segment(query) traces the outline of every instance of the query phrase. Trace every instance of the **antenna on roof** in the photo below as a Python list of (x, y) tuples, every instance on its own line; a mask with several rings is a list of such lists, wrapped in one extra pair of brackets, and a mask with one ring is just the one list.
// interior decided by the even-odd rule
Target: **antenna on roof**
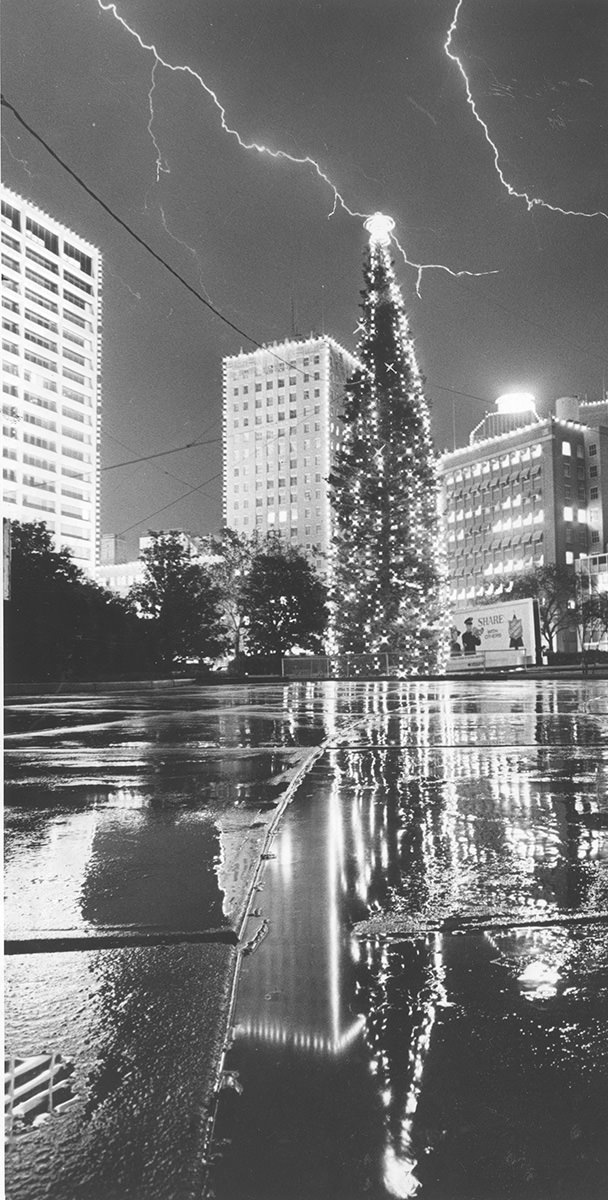
[(299, 335), (297, 325), (296, 310), (295, 299), (292, 291), (291, 298), (291, 330), (292, 338), (297, 338)]

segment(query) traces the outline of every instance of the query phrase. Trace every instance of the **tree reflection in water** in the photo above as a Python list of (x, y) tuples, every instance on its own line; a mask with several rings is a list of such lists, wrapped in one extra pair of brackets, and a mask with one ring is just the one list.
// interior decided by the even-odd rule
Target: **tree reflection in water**
[[(479, 1040), (473, 1021), (488, 1035), (487, 1055), (500, 1051), (486, 1072), (498, 1090), (492, 1111), (501, 1109), (500, 1088), (509, 1093), (509, 1130), (525, 1117), (525, 1099), (513, 1108), (521, 1059), (518, 1039), (525, 1027), (525, 1054), (542, 1054), (552, 1004), (560, 1004), (568, 990), (572, 961), (585, 973), (582, 939), (567, 928), (537, 928), (538, 923), (584, 911), (594, 900), (598, 884), (600, 839), (574, 817), (599, 802), (583, 747), (602, 739), (584, 731), (581, 714), (560, 709), (559, 693), (525, 681), (473, 694), (468, 686), (389, 681), (326, 688), (325, 720), (330, 746), (300, 790), (273, 845), (277, 858), (266, 866), (263, 906), (271, 931), (243, 972), (235, 1030), (242, 1045), (271, 1046), (275, 1084), (285, 1104), (305, 1074), (302, 1055), (354, 1062), (349, 1083), (336, 1099), (336, 1108), (348, 1107), (362, 1063), (367, 1065), (374, 1097), (360, 1132), (362, 1158), (366, 1147), (376, 1155), (371, 1194), (410, 1197), (444, 1170), (448, 1179), (447, 1145), (453, 1154), (457, 1133), (467, 1146), (460, 1171), (474, 1170), (473, 1143), (494, 1125), (480, 1115), (485, 1103), (482, 1092), (467, 1084), (465, 1043), (471, 1043), (470, 1060), (478, 1070)], [(463, 938), (440, 929), (445, 920), (458, 923), (530, 922), (518, 931)], [(318, 1076), (319, 1091), (334, 1088), (336, 1067)], [(573, 775), (566, 726), (576, 732), (576, 770)], [(495, 1194), (514, 1185), (517, 1162)], [(300, 1111), (300, 1137), (306, 1139), (307, 1114)], [(252, 1119), (260, 1136), (263, 1122), (258, 1111)], [(467, 1121), (450, 1098), (447, 1079)], [(529, 1023), (540, 1010), (540, 1029)], [(348, 1194), (320, 1190), (314, 1196)]]

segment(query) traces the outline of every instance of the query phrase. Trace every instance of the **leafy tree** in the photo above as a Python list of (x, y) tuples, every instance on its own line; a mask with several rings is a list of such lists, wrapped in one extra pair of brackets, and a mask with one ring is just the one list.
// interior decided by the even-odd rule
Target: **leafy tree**
[(437, 480), (428, 409), (403, 303), (387, 248), (388, 238), (373, 228), (379, 214), (369, 222), (371, 236), (365, 271), (360, 340), (357, 351), (361, 366), (347, 383), (343, 419), (343, 439), (329, 481), (334, 522), (331, 586), (332, 640), (339, 652), (363, 653), (394, 649), (404, 652), (414, 673), (438, 669), (446, 649), (445, 614), (437, 507)]
[(203, 565), (193, 560), (191, 553), (179, 532), (158, 533), (150, 531), (152, 542), (140, 557), (144, 565), (144, 578), (130, 589), (129, 598), (143, 615), (153, 621), (158, 650), (159, 664), (169, 671), (180, 658), (214, 658), (225, 649), (225, 637), (221, 626), (220, 591)]
[(326, 587), (306, 557), (294, 548), (283, 543), (279, 535), (268, 535), (253, 560), (244, 588), (244, 599), (248, 615), (247, 638), (249, 648), (255, 652), (285, 654), (297, 647), (312, 652), (322, 652), (327, 622)]
[(556, 639), (559, 633), (573, 628), (575, 621), (573, 612), (577, 598), (577, 586), (575, 573), (570, 567), (550, 563), (525, 574), (515, 576), (507, 582), (511, 584), (508, 594), (511, 599), (532, 598), (538, 600), (541, 634), (549, 652), (554, 652)]
[(89, 580), (74, 563), (68, 549), (54, 550), (51, 534), (43, 522), (28, 523), (10, 522), (11, 559), (10, 574), (10, 597), (5, 606), (5, 667), (8, 681), (43, 682), (48, 680), (77, 679), (84, 680), (146, 671), (148, 660), (145, 635), (137, 616), (127, 603)]
[(222, 617), (229, 634), (232, 650), (236, 658), (243, 651), (246, 638), (247, 610), (246, 583), (254, 558), (260, 547), (260, 537), (255, 533), (249, 536), (226, 527), (218, 535), (211, 535), (204, 539), (205, 548), (213, 559), (210, 570), (214, 583), (220, 588)]

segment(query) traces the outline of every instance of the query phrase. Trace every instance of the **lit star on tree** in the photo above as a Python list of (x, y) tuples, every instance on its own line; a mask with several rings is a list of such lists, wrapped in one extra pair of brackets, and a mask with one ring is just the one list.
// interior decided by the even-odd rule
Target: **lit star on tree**
[(374, 245), (389, 246), (392, 232), (395, 227), (395, 222), (391, 217), (377, 211), (364, 222), (364, 226), (370, 235), (370, 244)]

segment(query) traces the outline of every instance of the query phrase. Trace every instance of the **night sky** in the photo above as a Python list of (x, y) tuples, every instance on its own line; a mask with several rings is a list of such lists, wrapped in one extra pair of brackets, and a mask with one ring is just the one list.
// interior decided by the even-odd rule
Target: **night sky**
[[(577, 393), (599, 400), (608, 381), (606, 342), (608, 219), (562, 215), (508, 194), (494, 167), (494, 153), (467, 103), (464, 79), (443, 48), (457, 0), (118, 0), (117, 12), (164, 60), (199, 73), (225, 110), (225, 122), (246, 141), (316, 160), (353, 212), (387, 211), (396, 221), (396, 235), (412, 261), (497, 274), (455, 278), (443, 271), (424, 271), (418, 298), (415, 270), (394, 256), (427, 386), (438, 448), (460, 444), (502, 391), (518, 388), (534, 392), (542, 415), (558, 395)], [(365, 235), (361, 219), (333, 206), (334, 194), (312, 168), (245, 150), (222, 128), (219, 107), (193, 76), (161, 66), (120, 23), (95, 0), (3, 0), (3, 93), (27, 121), (106, 203), (218, 309), (260, 343), (321, 329), (354, 351)], [(217, 529), (221, 520), (221, 359), (252, 346), (213, 315), (109, 217), (3, 109), (3, 180), (102, 249), (104, 265), (102, 466), (204, 439), (210, 444), (102, 474), (102, 531), (128, 533), (130, 550), (147, 528)], [(463, 0), (451, 46), (467, 72), (474, 101), (498, 149), (500, 169), (513, 188), (563, 209), (607, 212), (608, 6), (604, 0)]]

